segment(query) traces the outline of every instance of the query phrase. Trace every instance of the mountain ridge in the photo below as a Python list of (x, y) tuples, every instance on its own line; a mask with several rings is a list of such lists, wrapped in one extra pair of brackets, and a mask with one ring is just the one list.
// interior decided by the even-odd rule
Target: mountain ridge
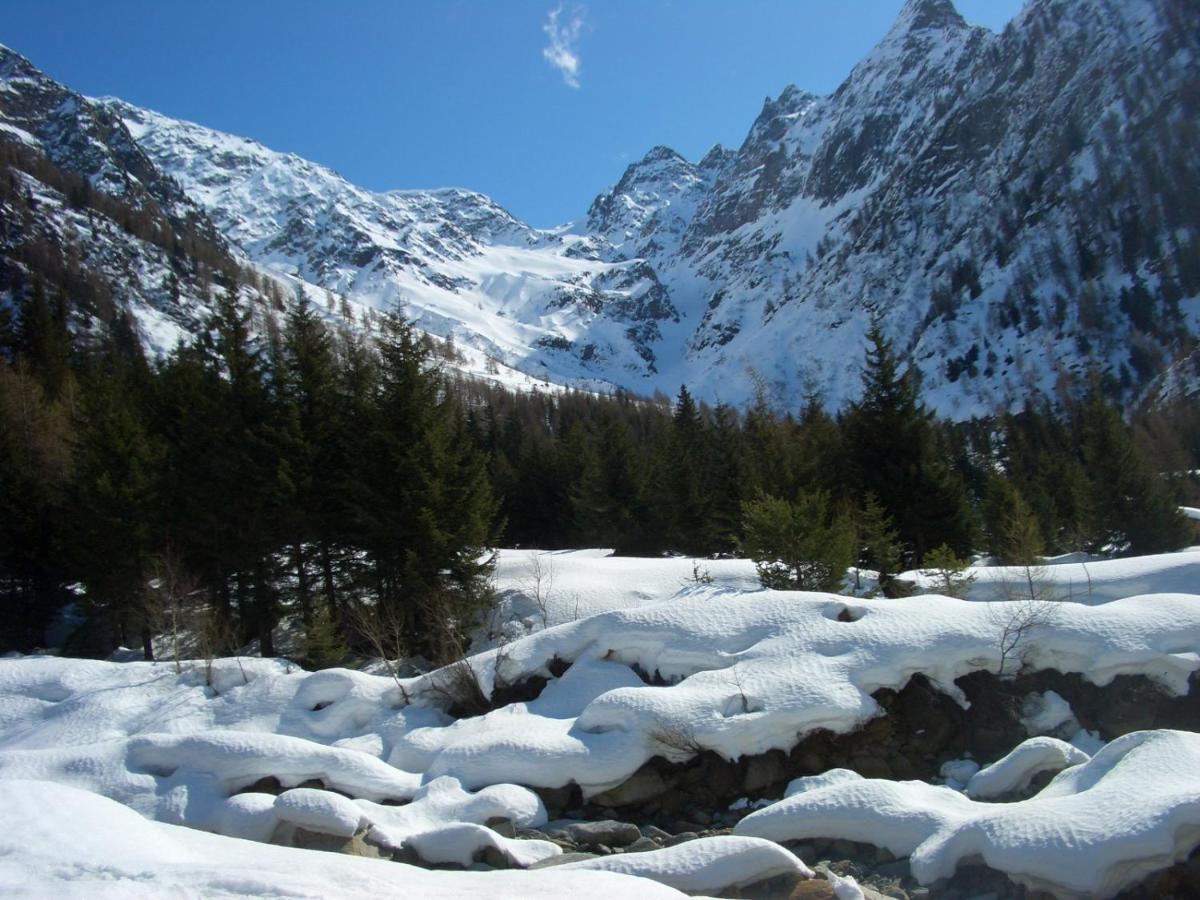
[(704, 398), (743, 404), (758, 394), (789, 408), (813, 393), (837, 409), (856, 395), (865, 327), (876, 317), (917, 368), (933, 408), (956, 419), (1018, 406), (1035, 393), (1055, 398), (1099, 373), (1112, 396), (1131, 402), (1178, 378), (1171, 367), (1190, 353), (1200, 318), (1200, 270), (1190, 259), (1200, 242), (1195, 197), (1200, 167), (1176, 148), (1196, 136), (1200, 13), (1168, 0), (1033, 0), (1001, 34), (967, 24), (948, 0), (908, 0), (892, 28), (832, 94), (821, 98), (792, 85), (766, 101), (737, 150), (715, 146), (697, 163), (662, 145), (652, 148), (594, 200), (582, 219), (554, 229), (533, 229), (478, 192), (462, 189), (368, 192), (313, 162), (108, 98), (87, 102), (123, 124), (141, 153), (205, 213), (235, 250), (276, 277), (295, 277), (374, 310), (399, 305), (419, 326), (521, 371), (592, 390), (613, 386), (644, 393), (688, 383)]

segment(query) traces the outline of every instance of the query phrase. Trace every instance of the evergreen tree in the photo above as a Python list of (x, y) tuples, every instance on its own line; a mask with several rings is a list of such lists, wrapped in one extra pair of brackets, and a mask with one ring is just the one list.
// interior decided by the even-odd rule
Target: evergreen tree
[(137, 639), (147, 660), (155, 659), (151, 640), (155, 623), (147, 607), (147, 583), (158, 532), (159, 484), (163, 455), (162, 445), (149, 431), (144, 396), (138, 382), (145, 365), (139, 346), (127, 347), (115, 334), (110, 334), (101, 353), (93, 360), (86, 373), (80, 402), (81, 414), (75, 453), (74, 523), (77, 533), (71, 542), (87, 591), (87, 599), (104, 617), (118, 644), (129, 646)]
[(917, 387), (911, 374), (902, 375), (895, 355), (878, 322), (873, 322), (867, 336), (870, 343), (863, 380), (863, 397), (850, 407), (845, 419), (845, 445), (853, 487), (858, 495), (873, 494), (893, 521), (903, 543), (918, 562), (931, 549), (944, 543), (963, 555), (970, 551), (974, 525), (964, 484), (947, 465), (931, 425), (931, 415), (919, 401)]
[[(292, 433), (288, 463), (295, 499), (283, 510), (299, 608), (307, 630), (315, 627), (310, 554), (320, 559), (330, 554), (338, 528), (342, 494), (336, 490), (338, 468), (346, 462), (339, 456), (339, 430), (344, 427), (337, 399), (335, 360), (331, 338), (302, 291), (298, 295), (285, 320), (278, 387)], [(336, 607), (336, 597), (326, 597), (326, 611)]]
[(873, 494), (867, 494), (860, 508), (857, 523), (859, 549), (858, 566), (878, 571), (880, 585), (885, 591), (892, 578), (901, 571), (902, 555), (897, 533), (888, 515)]
[(495, 505), (483, 456), (467, 441), (465, 424), (438, 373), (429, 370), (427, 351), (409, 325), (393, 313), (385, 321), (380, 345), (379, 382), (372, 409), (361, 480), (368, 498), (363, 505), (365, 547), (374, 567), (374, 586), (385, 615), (402, 614), (416, 650), (438, 660), (462, 651), (461, 636), (489, 599), (487, 579), (492, 563), (487, 551), (495, 536)]
[(711, 498), (704, 426), (695, 402), (685, 386), (681, 386), (674, 410), (662, 468), (666, 490), (668, 541), (671, 548), (692, 555), (703, 555), (712, 544)]
[(49, 400), (38, 382), (21, 363), (15, 366), (0, 365), (0, 572), (3, 576), (4, 615), (0, 617), (0, 635), (8, 646), (24, 647), (41, 646), (43, 630), (64, 598), (64, 588), (74, 575), (64, 564), (67, 541), (63, 526), (72, 514), (68, 500), (72, 466), (72, 419), (63, 404)]
[(1095, 550), (1116, 550), (1124, 554), (1138, 555), (1176, 550), (1185, 545), (1189, 536), (1189, 530), (1163, 478), (1151, 469), (1137, 452), (1131, 433), (1113, 409), (1104, 402), (1097, 391), (1093, 391), (1080, 410), (1078, 425), (1084, 464), (1089, 476), (1091, 508), (1091, 548)]
[(1044, 552), (1044, 544), (1037, 518), (1019, 490), (1007, 479), (993, 472), (988, 479), (983, 504), (983, 516), (989, 542), (988, 547), (1002, 565), (1035, 565), (1039, 556)]
[(745, 447), (736, 411), (723, 403), (715, 408), (709, 425), (708, 444), (711, 449), (710, 472), (710, 543), (707, 549), (713, 553), (726, 554), (734, 552), (739, 544), (741, 533), (741, 508), (745, 495), (747, 477), (745, 457)]
[(843, 512), (832, 512), (825, 492), (800, 492), (795, 503), (763, 494), (744, 504), (744, 550), (754, 561), (764, 587), (784, 590), (838, 591), (854, 558), (854, 530), (849, 517)]

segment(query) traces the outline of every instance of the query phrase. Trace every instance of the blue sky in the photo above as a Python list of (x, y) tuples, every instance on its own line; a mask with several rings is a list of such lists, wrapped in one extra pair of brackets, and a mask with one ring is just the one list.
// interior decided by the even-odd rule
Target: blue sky
[[(454, 185), (483, 191), (530, 223), (544, 227), (582, 216), (596, 194), (619, 178), (626, 165), (660, 143), (696, 160), (714, 143), (738, 146), (767, 95), (776, 96), (789, 82), (818, 93), (829, 93), (888, 30), (904, 0), (595, 0), (586, 4), (543, 0), (486, 0), (311, 2), (307, 0), (0, 0), (0, 42), (22, 52), (47, 73), (88, 95), (110, 94), (168, 114), (245, 136), (326, 164), (354, 182), (376, 190)], [(966, 19), (999, 30), (1020, 9), (1021, 0), (956, 0)]]

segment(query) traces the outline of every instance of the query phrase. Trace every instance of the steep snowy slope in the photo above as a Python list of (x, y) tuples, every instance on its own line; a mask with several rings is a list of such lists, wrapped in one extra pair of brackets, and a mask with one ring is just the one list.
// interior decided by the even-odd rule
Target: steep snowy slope
[(199, 207), (145, 155), (118, 118), (42, 74), (22, 57), (0, 45), (0, 308), (12, 293), (28, 291), (30, 283), (49, 274), (69, 287), (75, 326), (85, 330), (99, 321), (109, 321), (120, 311), (129, 312), (150, 348), (165, 352), (202, 325), (215, 275), (244, 264)]
[[(469, 368), (506, 366), (559, 383), (673, 393), (685, 381), (705, 398), (740, 403), (760, 392), (788, 408), (814, 390), (833, 408), (856, 396), (867, 325), (876, 316), (920, 373), (931, 405), (955, 419), (1020, 405), (1035, 391), (1054, 397), (1098, 373), (1111, 395), (1126, 400), (1184, 395), (1194, 388), (1193, 364), (1177, 362), (1193, 350), (1200, 319), (1200, 40), (1200, 6), (1175, 0), (1033, 0), (1000, 35), (965, 23), (949, 0), (909, 0), (891, 30), (830, 97), (819, 97), (792, 86), (767, 102), (737, 150), (715, 147), (696, 164), (657, 146), (596, 199), (581, 221), (552, 230), (533, 229), (480, 194), (464, 190), (370, 192), (313, 163), (235, 137), (110, 100), (89, 101), (52, 82), (11, 51), (0, 50), (0, 140), (36, 142), (116, 197), (146, 192), (171, 220), (215, 223), (233, 253), (275, 274), (299, 277), (362, 310), (401, 307), (420, 327), (469, 349)], [(134, 290), (134, 309), (164, 304)]]
[(637, 382), (653, 368), (649, 346), (658, 339), (657, 322), (675, 315), (653, 271), (639, 261), (601, 262), (594, 241), (580, 235), (536, 230), (517, 220), (482, 194), (459, 189), (376, 193), (354, 186), (330, 170), (290, 154), (277, 153), (255, 142), (175, 120), (109, 98), (98, 103), (124, 122), (144, 150), (206, 210), (228, 238), (259, 263), (279, 273), (287, 273), (380, 310), (401, 306), (420, 328), (482, 350), (501, 361), (537, 375), (551, 374), (560, 381), (589, 383), (593, 379)]
[[(1200, 7), (1156, 0), (1034, 0), (1002, 35), (966, 25), (948, 0), (910, 0), (890, 32), (830, 98), (818, 98), (791, 87), (766, 104), (742, 146), (726, 161), (673, 255), (635, 248), (653, 259), (688, 327), (679, 346), (660, 355), (677, 360), (678, 377), (737, 401), (749, 387), (748, 367), (791, 402), (804, 388), (818, 388), (833, 406), (854, 395), (864, 327), (874, 313), (918, 365), (935, 406), (958, 417), (1021, 401), (1034, 389), (1053, 395), (1064, 376), (1080, 378), (1094, 365), (1127, 397), (1172, 361), (1196, 326), (1200, 275), (1193, 261), (1200, 230), (1194, 204), (1200, 174), (1195, 156), (1183, 149), (1196, 143)], [(635, 189), (625, 205), (652, 209), (654, 201)]]

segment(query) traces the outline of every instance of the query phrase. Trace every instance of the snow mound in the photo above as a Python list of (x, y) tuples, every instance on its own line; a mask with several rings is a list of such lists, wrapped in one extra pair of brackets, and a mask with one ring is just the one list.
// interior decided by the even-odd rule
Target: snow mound
[(0, 780), (0, 894), (7, 897), (156, 898), (165, 896), (208, 897), (337, 897), (352, 900), (370, 900), (400, 894), (438, 900), (467, 897), (602, 900), (625, 896), (660, 898), (683, 896), (665, 886), (611, 872), (501, 871), (487, 873), (431, 871), (395, 862), (266, 845), (149, 821), (116, 802), (93, 793), (43, 781)]
[[(749, 594), (713, 587), (696, 587), (666, 604), (611, 612), (544, 630), (468, 660), (483, 693), (533, 676), (550, 677), (554, 661), (574, 663), (543, 701), (510, 705), (473, 718), (408, 728), (395, 736), (388, 762), (431, 778), (451, 774), (469, 788), (501, 781), (552, 788), (576, 782), (589, 797), (622, 783), (653, 755), (683, 760), (706, 748), (730, 759), (789, 747), (816, 728), (846, 734), (883, 712), (871, 695), (881, 688), (901, 689), (915, 673), (922, 673), (949, 696), (965, 701), (954, 680), (974, 670), (999, 670), (1001, 621), (1021, 604), (985, 604), (934, 596), (897, 600), (850, 600), (830, 594), (764, 591)], [(1128, 598), (1100, 606), (1060, 603), (1053, 622), (1031, 630), (1020, 650), (1029, 666), (1077, 673), (1102, 686), (1121, 674), (1143, 674), (1174, 694), (1186, 693), (1189, 675), (1199, 667), (1200, 596), (1163, 594)], [(410, 680), (404, 688), (419, 704), (445, 702), (445, 671)]]
[(731, 836), (716, 836), (693, 840), (671, 847), (652, 851), (600, 857), (556, 866), (556, 871), (603, 871), (633, 875), (658, 882), (691, 894), (715, 893), (723, 888), (739, 887), (781, 875), (792, 874), (810, 878), (815, 874), (794, 854), (772, 842), (755, 838)]
[(845, 778), (788, 797), (741, 820), (734, 832), (778, 841), (839, 837), (885, 847), (898, 856), (909, 856), (913, 876), (924, 885), (952, 875), (960, 862), (975, 856), (1029, 889), (1049, 891), (1061, 897), (1110, 897), (1149, 874), (1187, 857), (1200, 842), (1200, 734), (1164, 730), (1131, 733), (1106, 745), (1096, 756), (1059, 774), (1046, 788), (1030, 799), (1005, 805), (976, 802), (949, 788), (919, 783)]
[(1068, 701), (1055, 691), (1050, 690), (1045, 692), (1029, 694), (1023, 704), (1021, 721), (1029, 734), (1034, 736), (1052, 733), (1059, 729), (1075, 726), (1073, 730), (1078, 730), (1078, 725)]
[(1043, 772), (1056, 771), (1087, 762), (1091, 756), (1069, 743), (1052, 737), (1040, 736), (1024, 741), (1002, 758), (974, 774), (966, 784), (966, 794), (974, 799), (988, 799), (1023, 790), (1028, 787), (1035, 776)]
[(273, 806), (280, 820), (321, 833), (346, 837), (351, 837), (359, 831), (364, 822), (363, 812), (351, 800), (333, 792), (313, 789), (298, 788), (286, 791), (274, 799)]

